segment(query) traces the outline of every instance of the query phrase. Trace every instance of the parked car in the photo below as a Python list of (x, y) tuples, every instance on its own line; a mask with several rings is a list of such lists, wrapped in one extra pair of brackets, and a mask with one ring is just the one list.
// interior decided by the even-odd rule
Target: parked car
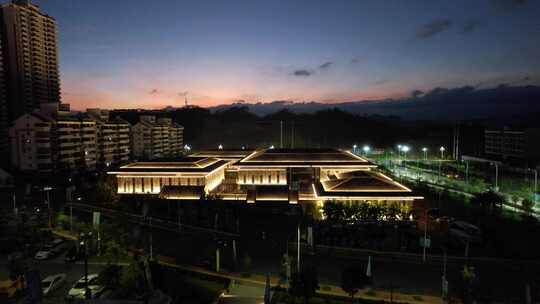
[[(100, 296), (103, 291), (104, 291), (105, 287), (99, 280), (99, 274), (88, 274), (88, 288), (90, 289), (92, 298), (96, 298)], [(67, 297), (68, 300), (75, 299), (85, 299), (85, 278), (83, 275), (80, 280), (77, 281), (69, 291)]]
[(65, 273), (61, 273), (59, 274), (51, 275), (47, 277), (42, 280), (42, 287), (43, 295), (46, 295), (57, 289), (64, 283), (65, 283), (66, 275)]
[(49, 243), (48, 243), (40, 248), (40, 249), (36, 254), (34, 258), (38, 260), (43, 260), (51, 258), (57, 255), (62, 252), (65, 248), (65, 244), (64, 240), (60, 239), (56, 239)]
[(65, 262), (73, 262), (77, 261), (80, 257), (80, 253), (76, 245), (72, 245), (68, 250), (64, 258)]
[(39, 249), (39, 251), (35, 254), (34, 258), (37, 260), (45, 260), (53, 257), (54, 253), (53, 248), (54, 247), (48, 244), (47, 244), (43, 246)]

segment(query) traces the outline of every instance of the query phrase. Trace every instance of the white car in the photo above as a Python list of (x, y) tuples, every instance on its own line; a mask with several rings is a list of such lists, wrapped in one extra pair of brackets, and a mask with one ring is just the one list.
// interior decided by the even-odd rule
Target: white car
[[(67, 298), (70, 299), (85, 299), (85, 279), (84, 274), (81, 279), (75, 283), (71, 289), (69, 290)], [(88, 287), (91, 292), (91, 297), (94, 298), (98, 297), (103, 291), (105, 287), (99, 283), (99, 279), (98, 274), (88, 274)]]
[(49, 245), (45, 245), (35, 254), (34, 258), (37, 260), (45, 260), (53, 256), (53, 246)]
[(62, 273), (59, 274), (51, 275), (43, 279), (41, 285), (42, 287), (43, 295), (46, 295), (60, 287), (64, 282), (65, 284), (66, 274)]

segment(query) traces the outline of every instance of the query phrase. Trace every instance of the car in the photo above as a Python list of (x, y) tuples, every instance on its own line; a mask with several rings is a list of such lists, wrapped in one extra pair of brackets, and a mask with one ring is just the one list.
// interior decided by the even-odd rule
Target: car
[(47, 295), (58, 288), (64, 283), (65, 283), (66, 275), (65, 273), (61, 273), (57, 274), (48, 276), (42, 280), (41, 286), (42, 286), (43, 295)]
[[(88, 288), (90, 289), (92, 298), (96, 298), (100, 296), (103, 292), (106, 286), (100, 283), (98, 274), (88, 274)], [(77, 281), (69, 291), (67, 297), (68, 300), (75, 299), (85, 299), (85, 287), (86, 285), (85, 280), (85, 276), (82, 276), (80, 280)]]
[(72, 245), (68, 250), (65, 256), (64, 260), (66, 263), (69, 262), (73, 262), (77, 261), (80, 257), (80, 253), (76, 245)]
[(34, 259), (39, 260), (45, 260), (50, 258), (54, 256), (53, 246), (52, 246), (48, 244), (43, 246), (42, 246), (35, 255), (34, 258)]

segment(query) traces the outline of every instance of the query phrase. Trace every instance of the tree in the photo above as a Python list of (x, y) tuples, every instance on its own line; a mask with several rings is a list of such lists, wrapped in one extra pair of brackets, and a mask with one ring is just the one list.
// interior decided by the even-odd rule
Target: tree
[(308, 303), (308, 299), (314, 296), (319, 288), (318, 276), (316, 270), (313, 266), (307, 265), (301, 269), (300, 273), (295, 273), (292, 275), (289, 292), (292, 295), (298, 297), (304, 297), (304, 301), (306, 304)]
[(477, 273), (474, 267), (472, 266), (465, 265), (461, 273), (462, 285), (462, 299), (465, 304), (474, 302), (473, 301), (475, 288), (478, 282), (478, 278)]
[(490, 213), (493, 213), (496, 209), (498, 207), (502, 207), (504, 200), (500, 195), (495, 192), (490, 190), (491, 191), (484, 192), (477, 195), (470, 202), (477, 206), (481, 206), (483, 210), (488, 210), (489, 208)]
[(535, 204), (534, 201), (533, 201), (529, 199), (524, 199), (522, 202), (522, 206), (525, 211), (528, 214), (526, 215), (531, 215), (533, 213), (533, 209)]
[(354, 301), (354, 296), (359, 290), (363, 288), (370, 283), (369, 277), (365, 273), (364, 269), (359, 265), (352, 265), (344, 269), (342, 273), (342, 283), (341, 287), (343, 291), (344, 291), (351, 296), (351, 303), (355, 302)]

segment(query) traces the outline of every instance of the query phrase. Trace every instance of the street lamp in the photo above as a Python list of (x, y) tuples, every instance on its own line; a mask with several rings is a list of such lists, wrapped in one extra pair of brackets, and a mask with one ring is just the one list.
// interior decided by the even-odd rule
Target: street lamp
[(51, 228), (52, 226), (51, 216), (50, 199), (49, 191), (53, 189), (54, 188), (50, 187), (46, 186), (47, 187), (43, 187), (43, 190), (46, 194), (46, 200), (48, 211), (48, 227)]
[(438, 209), (433, 208), (431, 209), (426, 209), (424, 213), (425, 224), (424, 227), (424, 232), (423, 251), (423, 262), (427, 261), (426, 260), (426, 256), (427, 240), (428, 219), (428, 212), (432, 211), (436, 211)]
[(404, 147), (403, 145), (401, 149), (404, 153), (404, 156), (406, 156), (407, 152), (411, 151), (410, 150), (410, 147), (406, 145), (404, 145)]
[(427, 147), (423, 147), (422, 150), (424, 154), (424, 160), (427, 160), (427, 154), (428, 148)]
[(85, 248), (84, 249), (84, 272), (85, 290), (85, 294), (84, 292), (85, 299), (91, 299), (91, 291), (88, 286), (88, 243), (89, 241), (92, 237), (92, 231), (87, 234), (85, 234), (84, 232), (80, 234), (80, 240), (81, 238), (80, 246)]
[(191, 149), (191, 147), (190, 146), (186, 144), (184, 147), (184, 150), (189, 152)]
[(439, 150), (440, 150), (441, 154), (441, 159), (445, 158), (444, 157), (445, 147), (443, 146), (441, 146)]
[(353, 146), (353, 153), (356, 153), (357, 146), (355, 143)]
[(218, 150), (223, 150), (223, 146), (224, 145), (220, 144), (219, 143)]
[(268, 148), (272, 149), (275, 149), (274, 145), (272, 145)]
[(363, 150), (366, 156), (370, 151), (371, 149), (369, 146), (365, 145), (363, 148)]

